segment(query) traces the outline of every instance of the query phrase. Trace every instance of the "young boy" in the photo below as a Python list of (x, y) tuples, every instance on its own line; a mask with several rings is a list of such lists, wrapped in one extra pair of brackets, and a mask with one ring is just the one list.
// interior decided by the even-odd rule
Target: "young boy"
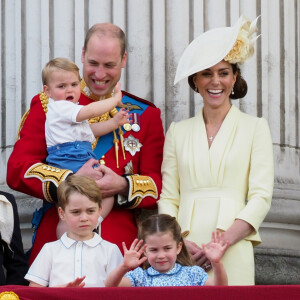
[(30, 282), (30, 286), (38, 287), (71, 286), (101, 287), (105, 286), (105, 280), (108, 274), (122, 262), (122, 254), (117, 246), (102, 239), (98, 234), (93, 231), (97, 224), (101, 209), (101, 193), (96, 183), (89, 177), (77, 175), (73, 175), (68, 177), (58, 188), (58, 211), (60, 218), (66, 222), (68, 230), (57, 242), (46, 243), (34, 261), (25, 277)]
[[(97, 101), (85, 106), (77, 105), (81, 94), (79, 68), (71, 60), (64, 58), (56, 58), (49, 61), (42, 70), (43, 92), (48, 96), (49, 102), (47, 107), (48, 111), (46, 115), (45, 132), (47, 146), (48, 156), (46, 160), (49, 165), (60, 168), (72, 170), (75, 174), (90, 158), (97, 159), (92, 149), (91, 143), (95, 142), (95, 137), (99, 137), (117, 129), (120, 126), (130, 122), (128, 112), (123, 108), (112, 118), (104, 122), (88, 124), (88, 119), (100, 116), (108, 112), (118, 106), (122, 105), (122, 95), (120, 89), (120, 85), (117, 85), (114, 95), (110, 98), (102, 101)], [(105, 218), (113, 207), (113, 197), (103, 199), (103, 209), (101, 217)], [(57, 239), (66, 231), (65, 223), (59, 222), (57, 229)]]

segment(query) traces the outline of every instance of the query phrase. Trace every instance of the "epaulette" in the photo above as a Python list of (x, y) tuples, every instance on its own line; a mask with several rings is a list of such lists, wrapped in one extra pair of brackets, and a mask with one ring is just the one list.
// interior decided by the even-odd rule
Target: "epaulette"
[[(48, 98), (46, 94), (43, 91), (39, 93), (39, 97), (44, 111), (46, 114), (47, 112)], [(30, 111), (30, 107), (23, 115), (20, 122), (17, 133), (16, 141), (18, 140), (20, 136), (20, 132), (25, 122)]]

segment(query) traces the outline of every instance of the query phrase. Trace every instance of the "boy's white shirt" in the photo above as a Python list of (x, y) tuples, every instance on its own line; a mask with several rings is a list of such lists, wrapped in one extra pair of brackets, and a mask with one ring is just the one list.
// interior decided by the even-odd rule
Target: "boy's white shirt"
[(82, 141), (86, 141), (92, 143), (95, 141), (95, 137), (93, 133), (87, 120), (80, 122), (76, 122), (76, 118), (80, 110), (84, 106), (65, 100), (60, 100), (56, 101), (50, 98), (49, 97), (49, 102), (47, 107), (48, 111), (46, 115), (45, 132), (47, 147), (50, 147), (55, 145), (62, 144), (67, 142)]
[(99, 235), (95, 233), (92, 239), (85, 241), (76, 241), (68, 237), (66, 233), (56, 242), (46, 243), (32, 264), (25, 277), (28, 281), (32, 281), (43, 286), (47, 286), (51, 287), (64, 285), (74, 280), (78, 277), (86, 276), (85, 281), (85, 287), (104, 287), (107, 275), (120, 264), (123, 260), (122, 254), (116, 245), (102, 239)]

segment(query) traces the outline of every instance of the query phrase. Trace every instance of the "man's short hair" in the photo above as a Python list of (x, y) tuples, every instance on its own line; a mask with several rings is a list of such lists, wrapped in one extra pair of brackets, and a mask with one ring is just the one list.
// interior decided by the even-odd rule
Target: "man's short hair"
[(115, 38), (118, 38), (120, 43), (121, 59), (124, 55), (126, 50), (126, 41), (125, 34), (121, 28), (113, 24), (109, 23), (100, 23), (93, 25), (88, 31), (85, 38), (84, 46), (84, 50), (85, 52), (87, 51), (88, 43), (91, 37), (96, 33), (99, 37), (103, 36), (107, 36)]

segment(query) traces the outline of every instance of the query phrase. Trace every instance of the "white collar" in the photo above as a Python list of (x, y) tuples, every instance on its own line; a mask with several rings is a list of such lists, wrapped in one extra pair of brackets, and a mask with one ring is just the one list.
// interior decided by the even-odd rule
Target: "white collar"
[(179, 272), (182, 268), (182, 267), (179, 263), (175, 263), (174, 267), (172, 269), (165, 273), (161, 273), (156, 270), (152, 267), (150, 267), (145, 271), (147, 272), (149, 276), (153, 276), (168, 275), (173, 275)]
[(85, 244), (90, 247), (95, 247), (103, 241), (103, 239), (96, 233), (94, 233), (94, 235), (91, 239), (83, 241), (79, 241), (75, 240), (72, 239), (67, 236), (67, 233), (64, 233), (60, 239), (60, 240), (62, 243), (66, 248), (70, 248), (74, 243), (78, 243), (80, 242)]

